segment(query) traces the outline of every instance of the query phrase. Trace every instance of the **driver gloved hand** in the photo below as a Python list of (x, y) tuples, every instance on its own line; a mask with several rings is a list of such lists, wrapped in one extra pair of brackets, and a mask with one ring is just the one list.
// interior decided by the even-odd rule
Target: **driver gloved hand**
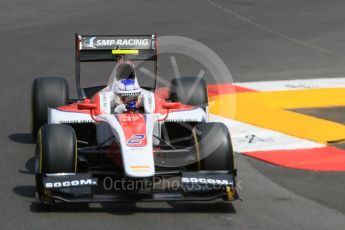
[(121, 113), (128, 111), (127, 110), (126, 106), (124, 104), (120, 104), (116, 106), (114, 110), (114, 113), (118, 114)]

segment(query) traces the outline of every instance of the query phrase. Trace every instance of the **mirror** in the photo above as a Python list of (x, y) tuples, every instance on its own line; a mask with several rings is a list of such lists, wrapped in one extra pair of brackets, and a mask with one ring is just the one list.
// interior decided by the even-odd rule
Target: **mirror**
[(78, 109), (81, 110), (90, 110), (97, 109), (97, 104), (87, 103), (78, 103)]

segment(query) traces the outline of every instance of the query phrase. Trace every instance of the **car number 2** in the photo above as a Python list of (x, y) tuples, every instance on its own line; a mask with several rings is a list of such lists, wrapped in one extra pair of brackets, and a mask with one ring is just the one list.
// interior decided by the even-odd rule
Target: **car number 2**
[(142, 142), (145, 138), (145, 135), (143, 134), (134, 134), (129, 140), (128, 138), (127, 144), (129, 145), (133, 145), (142, 144)]

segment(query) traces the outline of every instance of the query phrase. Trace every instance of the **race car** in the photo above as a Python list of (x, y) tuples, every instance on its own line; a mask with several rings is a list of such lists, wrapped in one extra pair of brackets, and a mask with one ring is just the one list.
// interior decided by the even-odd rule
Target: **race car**
[[(135, 201), (207, 201), (216, 200), (233, 201), (239, 198), (236, 188), (236, 170), (234, 166), (234, 156), (228, 128), (223, 123), (209, 122), (208, 111), (208, 93), (205, 81), (196, 77), (183, 77), (172, 80), (170, 87), (158, 87), (157, 80), (158, 64), (157, 35), (75, 35), (76, 51), (76, 82), (78, 98), (70, 100), (67, 80), (56, 77), (37, 78), (33, 81), (32, 92), (32, 136), (36, 139), (35, 162), (36, 200), (41, 203), (52, 204), (63, 202), (76, 203)], [(80, 68), (82, 62), (113, 62), (115, 66), (107, 84), (85, 88), (81, 86)], [(154, 63), (154, 87), (140, 87), (135, 61)]]

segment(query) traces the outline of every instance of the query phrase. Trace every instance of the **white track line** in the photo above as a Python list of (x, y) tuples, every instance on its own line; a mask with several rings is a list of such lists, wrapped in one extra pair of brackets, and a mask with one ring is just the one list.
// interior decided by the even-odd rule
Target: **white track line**
[(266, 81), (254, 82), (234, 83), (234, 85), (258, 91), (279, 91), (304, 89), (327, 88), (345, 88), (345, 78), (322, 78), (318, 79), (304, 79), (296, 80), (274, 81)]

